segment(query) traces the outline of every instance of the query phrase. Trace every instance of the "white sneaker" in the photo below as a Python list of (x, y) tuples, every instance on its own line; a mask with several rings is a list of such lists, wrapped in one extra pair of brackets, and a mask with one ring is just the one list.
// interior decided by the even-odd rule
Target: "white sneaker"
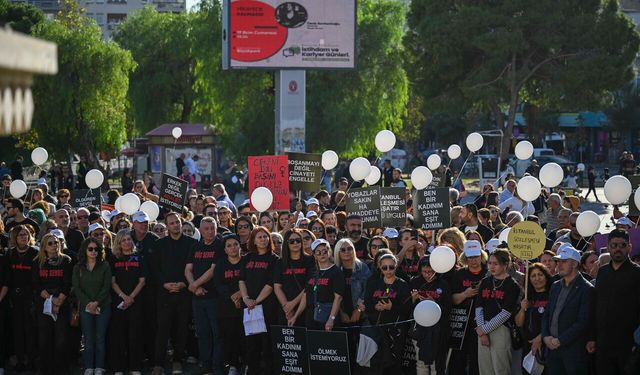
[(85, 369), (84, 374), (85, 375), (94, 375), (94, 369)]
[(238, 373), (237, 369), (233, 366), (232, 366), (229, 368), (228, 375), (237, 375)]
[(198, 359), (193, 356), (189, 356), (186, 360), (187, 363), (190, 364), (196, 364), (198, 363)]
[(140, 371), (132, 371), (131, 370), (130, 375), (142, 375), (142, 372)]
[(100, 368), (96, 368), (94, 371), (94, 375), (105, 375), (105, 369)]
[(124, 373), (120, 371), (116, 372), (114, 372), (114, 375), (124, 375)]

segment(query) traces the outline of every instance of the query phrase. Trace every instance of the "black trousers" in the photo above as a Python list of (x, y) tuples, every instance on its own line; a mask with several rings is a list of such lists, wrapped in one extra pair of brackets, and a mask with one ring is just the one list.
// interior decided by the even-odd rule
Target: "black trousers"
[(115, 372), (136, 371), (142, 371), (143, 367), (144, 354), (143, 339), (143, 322), (144, 322), (142, 301), (138, 301), (125, 310), (121, 310), (114, 307), (109, 328), (109, 335), (108, 356), (110, 369)]
[(604, 374), (609, 375), (626, 375), (623, 370), (631, 354), (630, 350), (629, 352), (625, 353), (604, 353), (596, 352), (596, 369), (598, 375)]
[(449, 367), (449, 374), (454, 375), (479, 375), (478, 360), (478, 355), (477, 336), (473, 330), (467, 330), (463, 344), (462, 350), (453, 349), (448, 365)]
[(173, 358), (173, 362), (182, 362), (185, 353), (187, 341), (191, 306), (191, 300), (188, 292), (183, 290), (179, 293), (171, 293), (160, 291), (158, 295), (157, 306), (157, 326), (155, 354), (155, 362), (156, 366), (164, 366), (166, 359), (167, 342), (172, 333), (175, 333), (174, 337), (173, 346), (174, 351)]
[(13, 336), (13, 344), (15, 353), (19, 362), (23, 363), (28, 361), (33, 362), (36, 356), (36, 340), (37, 336), (36, 331), (36, 325), (34, 313), (35, 311), (32, 294), (29, 290), (28, 294), (12, 294), (10, 299), (11, 305), (11, 317)]
[(8, 354), (7, 335), (7, 331), (8, 305), (5, 300), (0, 303), (0, 368), (4, 368), (6, 359)]
[(158, 288), (153, 285), (147, 284), (142, 290), (138, 299), (142, 304), (143, 315), (144, 317), (142, 324), (144, 334), (141, 342), (144, 358), (147, 358), (153, 364), (155, 357), (157, 322), (158, 321), (157, 314), (158, 307), (157, 302)]
[(42, 305), (40, 305), (39, 313), (37, 315), (38, 340), (39, 358), (39, 373), (42, 375), (59, 375), (65, 373), (67, 368), (70, 364), (68, 360), (68, 338), (70, 327), (68, 317), (68, 307), (65, 303), (60, 310), (55, 321), (50, 316), (42, 314)]
[(244, 330), (241, 316), (236, 317), (229, 317), (219, 318), (219, 327), (222, 335), (223, 357), (223, 361), (224, 365), (233, 366), (239, 369), (240, 365), (240, 361), (239, 358), (245, 354), (241, 352), (244, 346)]
[[(271, 345), (269, 333), (267, 332), (246, 337), (247, 341), (247, 350), (246, 363), (248, 367), (248, 375), (269, 375), (273, 373), (273, 367)], [(264, 364), (264, 368), (260, 367)]]

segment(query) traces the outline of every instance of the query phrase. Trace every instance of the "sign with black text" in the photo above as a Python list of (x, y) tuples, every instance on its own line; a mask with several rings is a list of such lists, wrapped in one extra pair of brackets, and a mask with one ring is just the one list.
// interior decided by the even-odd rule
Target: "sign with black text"
[(415, 194), (413, 201), (413, 213), (415, 224), (423, 229), (438, 229), (447, 228), (451, 226), (449, 199), (449, 188), (430, 188), (422, 190), (418, 190)]
[(188, 182), (179, 178), (163, 173), (162, 178), (158, 204), (161, 208), (181, 212), (185, 202), (186, 194), (188, 187)]
[(273, 354), (273, 362), (275, 374), (282, 375), (291, 375), (298, 374), (309, 375), (309, 369), (306, 339), (306, 328), (300, 327), (271, 326), (271, 338)]
[(461, 304), (452, 306), (449, 319), (450, 325), (450, 340), (449, 338), (450, 347), (457, 350), (461, 350), (464, 342), (466, 329), (469, 322), (470, 313), (473, 308), (473, 302), (468, 304)]
[(382, 187), (380, 196), (381, 224), (382, 227), (404, 227), (406, 220), (406, 189), (403, 187)]
[(322, 156), (319, 154), (295, 153), (287, 153), (288, 157), (289, 175), (289, 189), (292, 191), (299, 191), (314, 192), (318, 191), (322, 176), (322, 168), (321, 164)]
[(309, 358), (309, 366), (310, 374), (321, 374), (350, 375), (350, 363), (347, 336), (347, 332), (329, 331), (323, 331), (307, 330), (307, 343)]
[(363, 228), (377, 228), (381, 227), (381, 219), (380, 186), (366, 188), (352, 189), (347, 193), (347, 200), (346, 209), (349, 214), (355, 214), (361, 216)]
[(413, 339), (407, 335), (405, 345), (403, 352), (402, 362), (403, 374), (405, 375), (412, 374), (416, 374), (416, 365), (417, 355), (415, 346), (413, 344)]
[(87, 207), (89, 206), (100, 207), (101, 201), (101, 193), (100, 189), (80, 189), (78, 190), (72, 190), (71, 195), (70, 203), (73, 208)]

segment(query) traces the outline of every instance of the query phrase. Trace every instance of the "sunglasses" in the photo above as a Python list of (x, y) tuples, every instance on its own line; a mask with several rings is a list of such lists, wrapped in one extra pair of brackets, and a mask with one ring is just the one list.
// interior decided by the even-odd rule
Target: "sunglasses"
[(241, 224), (243, 225), (239, 225), (238, 224), (237, 229), (249, 229), (250, 227), (250, 225), (248, 224)]
[(304, 241), (310, 241), (311, 239), (311, 237), (309, 236), (305, 236), (303, 237)]
[(86, 251), (89, 252), (93, 252), (97, 253), (98, 252), (98, 248), (95, 246), (90, 246), (88, 247), (87, 247)]
[(371, 244), (369, 248), (377, 250), (382, 248), (385, 246), (382, 244)]
[(59, 243), (56, 241), (48, 241), (47, 244), (49, 246), (56, 245)]
[(314, 251), (314, 254), (319, 255), (327, 255), (329, 251), (327, 250), (329, 249), (319, 249)]
[(280, 241), (274, 241), (272, 242), (276, 245), (282, 245), (282, 242)]
[(154, 232), (157, 233), (162, 233), (166, 230), (163, 228), (157, 228), (159, 229), (155, 229)]
[(396, 267), (395, 265), (390, 265), (386, 266), (382, 266), (379, 268), (383, 271), (393, 271), (397, 268)]
[(354, 249), (353, 247), (349, 246), (350, 247), (346, 247), (340, 248), (340, 252), (345, 253), (349, 253), (353, 251)]
[(60, 195), (59, 198), (69, 198), (69, 195), (65, 195), (67, 194), (63, 195)]
[(614, 249), (617, 248), (618, 248), (622, 249), (627, 247), (628, 245), (628, 243), (624, 242), (622, 243), (610, 243), (609, 246)]
[(288, 239), (288, 244), (300, 244), (302, 242), (301, 239), (297, 238), (290, 238), (292, 239)]

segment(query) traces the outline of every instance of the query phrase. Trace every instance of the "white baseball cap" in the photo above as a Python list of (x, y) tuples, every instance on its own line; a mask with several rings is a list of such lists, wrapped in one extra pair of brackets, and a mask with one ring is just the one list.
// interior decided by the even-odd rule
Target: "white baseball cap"
[(581, 259), (581, 256), (579, 252), (573, 246), (569, 245), (562, 245), (558, 250), (558, 252), (556, 256), (554, 256), (554, 259), (559, 260), (573, 260), (579, 263), (580, 263)]
[(307, 212), (306, 216), (307, 218), (318, 217), (318, 215), (315, 211), (311, 210)]
[(149, 217), (147, 213), (143, 211), (137, 211), (132, 217), (133, 222), (143, 223), (146, 222), (150, 222)]
[(485, 244), (485, 249), (489, 254), (493, 253), (496, 249), (501, 243), (501, 242), (499, 239), (495, 238), (491, 239)]
[(318, 205), (319, 205), (319, 203), (318, 199), (314, 198), (310, 198), (310, 199), (306, 201), (306, 205), (308, 206), (313, 204)]
[(616, 219), (615, 225), (623, 225), (631, 227), (635, 226), (634, 225), (634, 224), (628, 217), (624, 216), (625, 217), (622, 217), (617, 220)]
[(387, 238), (393, 239), (398, 237), (399, 236), (399, 232), (394, 228), (386, 228), (383, 232), (383, 236)]
[(89, 233), (91, 233), (96, 230), (100, 229), (104, 230), (104, 228), (101, 224), (97, 223), (96, 223), (89, 225), (88, 232)]
[(318, 246), (323, 244), (330, 248), (330, 245), (328, 241), (324, 239), (317, 239), (312, 242), (311, 247), (312, 251), (316, 251), (315, 250)]
[(470, 257), (481, 256), (482, 252), (482, 247), (480, 242), (476, 240), (469, 240), (465, 242), (464, 247), (464, 253), (466, 257)]

